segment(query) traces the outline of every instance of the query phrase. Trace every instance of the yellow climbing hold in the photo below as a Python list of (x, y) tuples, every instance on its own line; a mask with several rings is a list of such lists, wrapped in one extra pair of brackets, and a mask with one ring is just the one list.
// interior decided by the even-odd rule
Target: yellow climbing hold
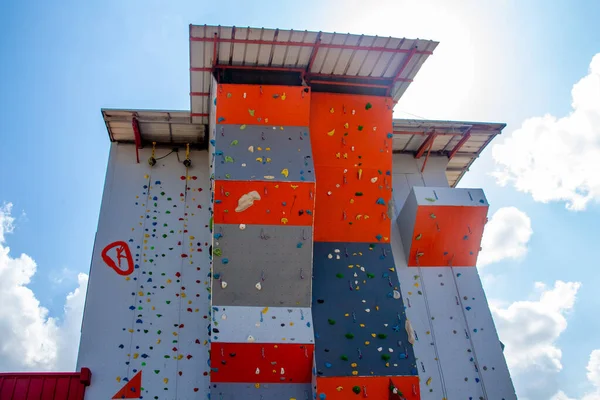
[(338, 392), (344, 389), (343, 388), (342, 386), (338, 386), (336, 389)]
[(121, 377), (117, 376), (116, 379), (116, 380), (119, 384), (121, 381)]
[(145, 175), (144, 176), (145, 179), (149, 179), (149, 175), (147, 174)]
[(260, 383), (255, 383), (254, 387), (255, 385), (255, 388), (258, 388), (256, 389), (260, 388)]
[(283, 168), (285, 169), (282, 169), (281, 174), (285, 177), (287, 178), (289, 176), (289, 172), (287, 168)]
[(270, 147), (266, 147), (265, 150), (265, 151), (269, 151), (272, 149)]
[(365, 325), (361, 323), (361, 324), (358, 325), (362, 328), (366, 327), (365, 326)]
[(357, 363), (352, 363), (351, 366), (352, 368), (356, 368), (357, 367)]
[(359, 169), (358, 172), (358, 179), (360, 180), (362, 176), (362, 169)]
[(354, 204), (354, 199), (350, 199), (350, 204)]
[(281, 218), (281, 222), (284, 224), (287, 224), (288, 223), (288, 219), (284, 217), (285, 218)]
[(344, 126), (344, 128), (348, 129), (349, 128), (349, 124), (347, 123), (345, 123)]
[(428, 387), (431, 383), (432, 381), (432, 379), (433, 378), (429, 377), (426, 382), (426, 384)]
[(336, 153), (336, 158), (338, 158), (338, 160), (341, 156), (341, 153), (337, 152), (339, 153)]
[(257, 151), (262, 151), (262, 147), (258, 146), (257, 149)]
[(290, 187), (294, 190), (298, 188), (300, 186), (298, 185), (292, 185), (294, 184), (290, 185)]
[(367, 347), (370, 343), (370, 341), (365, 341), (365, 345), (367, 345)]
[(394, 272), (395, 270), (395, 268), (391, 267), (393, 268), (389, 268), (389, 271)]
[(136, 359), (139, 357), (139, 353), (134, 353), (133, 358)]
[(328, 136), (333, 136), (335, 133), (335, 129), (332, 130), (328, 132), (327, 133)]
[(165, 384), (168, 384), (169, 380), (168, 378), (164, 378), (163, 381)]
[(286, 98), (286, 93), (284, 92), (280, 97), (283, 102)]
[(330, 113), (334, 113), (335, 112), (333, 106), (330, 110)]
[(352, 371), (352, 375), (356, 376), (357, 374), (358, 376), (358, 371)]
[(263, 307), (262, 313), (265, 314), (268, 312), (269, 308), (270, 307), (265, 307), (264, 309)]
[(246, 129), (246, 124), (244, 124), (240, 126), (240, 130), (242, 130)]
[(270, 163), (272, 161), (271, 158), (267, 157), (266, 160), (267, 163)]

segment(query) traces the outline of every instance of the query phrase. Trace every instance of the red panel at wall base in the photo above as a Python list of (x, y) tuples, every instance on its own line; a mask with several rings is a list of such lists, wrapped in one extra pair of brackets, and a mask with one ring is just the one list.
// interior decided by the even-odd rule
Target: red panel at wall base
[(314, 200), (314, 193), (315, 187), (314, 183), (304, 182), (293, 183), (285, 182), (257, 181), (215, 181), (214, 222), (224, 224), (243, 224), (280, 225), (309, 226), (313, 225)]
[(310, 109), (311, 94), (309, 87), (293, 86), (261, 85), (219, 84), (217, 90), (217, 122), (221, 124), (283, 125), (290, 126), (308, 126)]
[(212, 342), (211, 347), (211, 382), (266, 383), (311, 383), (314, 346), (309, 344), (278, 344), (256, 343), (232, 343)]
[(480, 248), (482, 236), (488, 210), (487, 206), (472, 207), (462, 206), (418, 206), (411, 247), (408, 259), (408, 266), (475, 266)]
[(390, 224), (387, 205), (391, 196), (392, 178), (392, 100), (384, 97), (319, 93), (314, 93), (311, 100), (310, 131), (317, 186), (315, 232), (315, 241), (340, 242), (389, 242)]
[[(346, 400), (368, 398), (380, 400), (399, 400), (403, 399), (410, 400), (420, 400), (419, 379), (417, 376), (406, 376), (390, 377), (374, 376), (372, 377), (337, 377), (317, 378), (317, 399), (325, 398), (327, 400)], [(395, 394), (393, 390), (394, 386), (397, 389)]]

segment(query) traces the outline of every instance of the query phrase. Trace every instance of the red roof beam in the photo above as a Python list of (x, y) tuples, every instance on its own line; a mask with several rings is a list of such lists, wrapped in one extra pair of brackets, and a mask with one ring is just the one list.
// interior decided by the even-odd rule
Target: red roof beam
[(191, 113), (190, 116), (193, 117), (207, 117), (210, 115), (207, 113)]
[(427, 149), (431, 147), (437, 135), (436, 135), (435, 131), (434, 131), (430, 133), (426, 139), (419, 148), (415, 156), (416, 159), (419, 159), (424, 153)]
[(335, 85), (340, 86), (366, 87), (371, 88), (377, 88), (388, 89), (389, 87), (388, 85), (374, 84), (363, 83), (343, 82), (324, 81), (320, 80), (312, 80), (311, 79), (310, 84)]
[[(315, 43), (299, 42), (287, 42), (263, 40), (216, 38), (217, 43), (232, 43), (265, 45), (288, 46), (313, 47)], [(356, 46), (357, 45), (327, 44), (321, 43), (318, 47), (328, 48), (371, 51), (377, 51), (393, 53), (410, 53), (412, 49), (398, 49), (382, 47)], [(216, 39), (204, 37), (203, 38), (197, 37), (190, 37), (190, 41), (211, 42)], [(434, 53), (431, 51), (416, 51), (415, 54), (419, 54), (430, 55)]]
[[(342, 79), (354, 79), (365, 80), (378, 81), (384, 84), (388, 84), (388, 85), (392, 83), (392, 77), (377, 77), (371, 76), (349, 75), (343, 75), (329, 74), (316, 73), (308, 75), (311, 77), (326, 77), (330, 78), (332, 77)], [(402, 81), (412, 82), (412, 79), (402, 79)]]
[(317, 35), (311, 54), (308, 65), (306, 69), (306, 74), (307, 72), (309, 75), (317, 55), (319, 47), (321, 43), (321, 36), (322, 32), (320, 31)]
[(303, 68), (279, 67), (257, 66), (239, 65), (216, 65), (214, 69), (234, 69), (257, 70), (276, 71), (293, 72), (297, 72), (302, 73), (305, 71)]
[(400, 80), (401, 80), (401, 76), (404, 71), (410, 62), (411, 58), (414, 56), (417, 51), (417, 47), (416, 46), (412, 48), (403, 61), (395, 75), (394, 79), (393, 80), (394, 83)]
[(207, 92), (190, 92), (190, 95), (194, 97), (203, 97), (208, 96), (211, 94)]
[[(394, 131), (393, 134), (400, 135), (417, 135), (422, 136), (427, 135), (429, 134), (425, 132), (411, 131)], [(464, 134), (460, 133), (436, 133), (436, 136), (461, 136)]]
[(217, 62), (217, 51), (219, 40), (218, 35), (215, 31), (212, 41), (213, 41), (213, 57), (212, 62), (213, 68), (216, 66)]
[(134, 132), (134, 136), (136, 148), (136, 158), (138, 164), (139, 162), (139, 151), (142, 147), (141, 133), (139, 125), (139, 123), (136, 117), (132, 117), (132, 128)]
[(469, 140), (471, 136), (470, 132), (471, 128), (469, 128), (464, 134), (463, 136), (455, 146), (450, 152), (448, 156), (449, 160), (451, 160), (468, 140)]

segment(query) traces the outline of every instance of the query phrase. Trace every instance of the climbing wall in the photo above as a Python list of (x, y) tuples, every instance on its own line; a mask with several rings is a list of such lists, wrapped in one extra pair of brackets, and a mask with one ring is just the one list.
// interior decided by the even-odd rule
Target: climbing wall
[(482, 191), (478, 189), (453, 189), (439, 186), (445, 184), (443, 174), (447, 160), (443, 157), (432, 157), (424, 171), (418, 161), (403, 155), (394, 155), (394, 211), (398, 223), (392, 226), (392, 249), (396, 264), (396, 271), (403, 288), (402, 292), (407, 316), (414, 332), (414, 351), (419, 377), (422, 399), (459, 398), (484, 399), (517, 399), (514, 390), (477, 270), (475, 266), (488, 205)]
[[(163, 157), (152, 168), (145, 162), (151, 154), (151, 149), (140, 150), (141, 163), (136, 163), (134, 145), (112, 143), (99, 223), (93, 254), (83, 322), (78, 367), (89, 367), (93, 374), (92, 383), (86, 391), (86, 399), (139, 398), (151, 399), (192, 398), (208, 394), (208, 345), (210, 260), (208, 152), (204, 151), (191, 151), (192, 166), (187, 169), (169, 149), (157, 149), (155, 158)], [(186, 149), (179, 149), (182, 157)]]
[(210, 143), (214, 158), (212, 267), (211, 354), (211, 398), (218, 399), (308, 399), (311, 393), (314, 338), (312, 323), (311, 292), (313, 241), (313, 226), (315, 211), (315, 175), (309, 131), (310, 90), (305, 87), (215, 84), (216, 125)]
[(313, 315), (315, 330), (315, 358), (314, 377), (316, 399), (348, 399), (356, 396), (383, 399), (420, 399), (417, 365), (412, 345), (414, 341), (412, 330), (404, 311), (403, 297), (390, 243), (391, 230), (392, 160), (392, 103), (390, 98), (317, 93), (312, 95), (310, 127), (317, 185), (314, 237)]

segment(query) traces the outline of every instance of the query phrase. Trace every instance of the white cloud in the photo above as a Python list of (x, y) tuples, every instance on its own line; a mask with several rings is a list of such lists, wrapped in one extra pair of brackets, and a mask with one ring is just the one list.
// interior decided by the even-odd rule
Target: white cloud
[(478, 260), (478, 266), (482, 267), (489, 264), (505, 259), (519, 259), (525, 256), (527, 252), (527, 245), (533, 232), (531, 226), (531, 222), (527, 214), (514, 207), (505, 207), (497, 210), (487, 224), (486, 224), (482, 240), (482, 250), (479, 255)]
[(520, 399), (546, 399), (558, 392), (559, 383), (557, 375), (562, 369), (562, 352), (556, 345), (557, 340), (567, 327), (566, 315), (573, 309), (578, 291), (581, 286), (581, 282), (570, 282), (556, 281), (552, 289), (541, 283), (535, 283), (536, 293), (540, 297), (536, 300), (524, 301), (518, 301), (504, 307), (494, 302), (490, 302), (490, 306), (499, 335), (505, 346), (505, 355)]
[[(600, 349), (596, 349), (591, 352), (587, 366), (587, 379), (590, 384), (594, 389), (590, 392), (585, 394), (580, 400), (600, 400)], [(563, 391), (559, 391), (553, 396), (551, 400), (576, 400), (575, 398), (571, 398), (564, 393)]]
[(66, 297), (64, 317), (60, 321), (48, 316), (48, 310), (42, 306), (31, 289), (27, 287), (37, 270), (37, 266), (34, 260), (25, 254), (15, 257), (10, 255), (10, 249), (6, 245), (6, 235), (14, 230), (14, 219), (11, 213), (13, 205), (9, 203), (0, 206), (0, 305), (0, 371), (23, 370), (74, 370), (75, 361), (88, 275), (80, 274), (78, 278), (79, 286)]
[(588, 74), (572, 87), (572, 112), (567, 116), (560, 118), (550, 115), (528, 119), (502, 143), (493, 146), (492, 155), (499, 167), (494, 173), (500, 185), (512, 183), (517, 190), (531, 194), (534, 200), (545, 203), (552, 201), (564, 201), (569, 210), (584, 210), (591, 201), (600, 201), (600, 175), (596, 173), (600, 168), (600, 53), (594, 56), (591, 62)]

